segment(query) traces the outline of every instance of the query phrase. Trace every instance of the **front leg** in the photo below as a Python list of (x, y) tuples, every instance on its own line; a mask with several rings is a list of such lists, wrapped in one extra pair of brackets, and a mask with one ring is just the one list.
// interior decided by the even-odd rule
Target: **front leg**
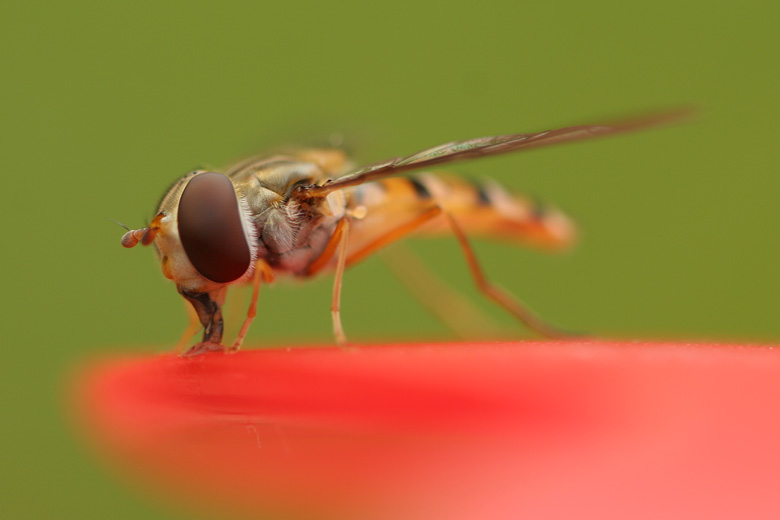
[(224, 327), (221, 306), (225, 293), (225, 289), (209, 292), (199, 292), (189, 291), (177, 286), (179, 292), (193, 307), (204, 330), (202, 341), (188, 349), (182, 357), (189, 357), (212, 351), (223, 351), (224, 347), (221, 344)]

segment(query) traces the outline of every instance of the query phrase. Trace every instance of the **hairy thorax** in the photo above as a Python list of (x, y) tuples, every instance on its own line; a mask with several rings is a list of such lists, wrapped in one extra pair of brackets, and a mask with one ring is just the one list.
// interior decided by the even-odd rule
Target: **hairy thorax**
[(274, 270), (300, 276), (305, 275), (310, 264), (316, 260), (324, 251), (336, 225), (338, 217), (326, 216), (302, 209), (295, 204), (287, 203), (271, 209), (257, 216), (255, 222), (258, 232), (258, 257), (266, 261)]
[(305, 276), (309, 267), (324, 251), (339, 219), (344, 215), (344, 205), (342, 193), (334, 193), (322, 199), (300, 200), (294, 197), (294, 189), (300, 184), (314, 184), (323, 178), (323, 173), (316, 164), (284, 157), (277, 157), (255, 166), (252, 171), (238, 171), (231, 176), (246, 200), (257, 235), (258, 257), (268, 263), (275, 271), (298, 276)]

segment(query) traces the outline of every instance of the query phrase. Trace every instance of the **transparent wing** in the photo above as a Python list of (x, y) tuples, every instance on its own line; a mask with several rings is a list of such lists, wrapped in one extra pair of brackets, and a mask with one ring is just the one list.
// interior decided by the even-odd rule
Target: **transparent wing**
[(672, 111), (651, 114), (607, 124), (576, 126), (534, 133), (504, 135), (453, 142), (427, 149), (405, 157), (397, 157), (363, 167), (334, 180), (330, 180), (320, 186), (309, 186), (300, 188), (303, 196), (315, 197), (324, 196), (331, 192), (400, 173), (446, 163), (492, 155), (496, 155), (572, 141), (581, 140), (640, 129), (674, 121), (690, 113), (691, 109), (680, 109)]

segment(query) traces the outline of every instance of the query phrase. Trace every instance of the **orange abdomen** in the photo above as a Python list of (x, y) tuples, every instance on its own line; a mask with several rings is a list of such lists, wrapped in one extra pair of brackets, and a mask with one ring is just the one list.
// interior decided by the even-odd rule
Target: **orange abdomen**
[[(560, 211), (523, 196), (509, 193), (497, 183), (490, 181), (474, 181), (452, 176), (442, 176), (425, 173), (417, 176), (390, 178), (356, 187), (348, 193), (349, 208), (366, 207), (366, 216), (353, 225), (354, 233), (350, 240), (359, 242), (370, 241), (415, 218), (429, 208), (438, 205), (445, 211), (451, 214), (469, 235), (505, 240), (546, 249), (562, 249), (572, 244), (576, 236), (576, 229), (571, 220)], [(419, 228), (418, 233), (425, 235), (437, 235), (452, 233), (445, 218), (435, 218)]]

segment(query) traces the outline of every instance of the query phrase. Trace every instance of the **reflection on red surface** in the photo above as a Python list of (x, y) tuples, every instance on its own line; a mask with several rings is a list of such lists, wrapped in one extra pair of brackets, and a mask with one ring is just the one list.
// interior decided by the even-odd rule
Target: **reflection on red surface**
[(375, 346), (343, 351), (335, 348), (244, 351), (234, 355), (210, 354), (191, 359), (155, 356), (93, 362), (81, 372), (75, 396), (88, 437), (116, 464), (163, 496), (218, 515), (375, 520), (567, 518), (779, 518), (780, 510), (780, 351), (765, 347), (583, 342)]

